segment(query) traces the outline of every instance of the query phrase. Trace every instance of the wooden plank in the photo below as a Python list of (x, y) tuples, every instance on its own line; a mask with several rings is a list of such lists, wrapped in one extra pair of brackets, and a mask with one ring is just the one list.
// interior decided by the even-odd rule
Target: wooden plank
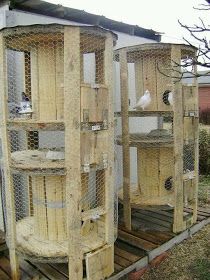
[[(166, 90), (171, 91), (172, 91), (173, 86), (172, 81), (170, 76), (165, 76), (168, 75), (168, 70), (170, 67), (170, 52), (165, 50), (162, 50), (156, 57), (156, 64), (158, 68), (156, 68), (157, 89), (157, 96), (158, 110), (163, 111), (172, 111), (173, 109), (174, 108), (170, 105), (166, 105), (163, 101), (163, 95)], [(167, 75), (165, 75), (161, 73), (165, 73)]]
[(137, 212), (141, 213), (144, 214), (144, 215), (156, 218), (162, 221), (165, 221), (171, 223), (173, 222), (173, 215), (169, 217), (170, 216), (164, 215), (161, 213), (156, 212), (154, 211), (152, 212), (148, 210), (144, 210), (142, 209)]
[(3, 270), (10, 278), (11, 274), (11, 268), (9, 259), (4, 256), (0, 257), (0, 266), (1, 270)]
[(119, 239), (129, 243), (130, 244), (146, 251), (149, 251), (157, 247), (157, 245), (145, 240), (135, 236), (129, 233), (125, 232), (121, 230), (118, 230), (118, 237)]
[(48, 239), (47, 216), (45, 201), (45, 191), (46, 193), (45, 185), (45, 181), (44, 176), (33, 176), (32, 179), (33, 194), (34, 204), (34, 215), (35, 233), (42, 239)]
[(20, 265), (21, 269), (25, 271), (31, 278), (32, 279), (43, 280), (47, 280), (50, 278), (48, 278), (44, 275), (37, 269), (35, 265), (32, 264), (28, 261), (21, 259), (20, 260)]
[(68, 265), (64, 263), (59, 263), (53, 264), (55, 263), (50, 263), (52, 264), (48, 264), (55, 269), (56, 270), (57, 270), (65, 276), (68, 277)]
[(145, 231), (143, 231), (138, 229), (137, 231), (130, 231), (121, 226), (119, 228), (122, 230), (127, 232), (133, 235), (143, 239), (147, 241), (151, 242), (158, 245), (162, 244), (167, 240), (168, 242), (168, 237), (167, 239), (163, 238), (159, 238), (161, 237), (155, 235), (155, 231), (154, 234), (151, 234)]
[(124, 250), (123, 250), (118, 247), (116, 245), (114, 251), (115, 255), (119, 256), (125, 259), (130, 261), (131, 262), (136, 262), (139, 258), (140, 260), (140, 257), (133, 254)]
[(141, 258), (145, 256), (145, 251), (138, 248), (132, 245), (131, 245), (125, 241), (123, 241), (118, 238), (115, 242), (115, 246), (125, 251), (135, 255)]
[[(174, 217), (173, 232), (179, 232), (184, 230), (183, 213), (183, 206), (184, 208), (183, 201), (183, 112), (182, 93), (182, 89), (181, 84), (178, 80), (177, 76), (181, 75), (181, 68), (177, 69), (177, 65), (180, 65), (181, 59), (181, 47), (177, 45), (173, 45), (171, 51), (172, 68), (175, 68), (171, 76), (174, 76), (173, 81), (174, 85), (173, 86), (174, 117), (173, 121), (174, 143), (174, 192), (175, 198), (174, 213)], [(180, 70), (180, 74), (176, 71)]]
[(2, 270), (0, 270), (0, 279), (3, 280), (10, 280), (11, 278)]
[(140, 59), (136, 60), (134, 65), (135, 69), (135, 80), (136, 96), (136, 102), (138, 102), (139, 98), (143, 95), (144, 91), (143, 74), (143, 60), (142, 58), (138, 58)]
[(16, 222), (15, 215), (14, 194), (14, 190), (13, 186), (12, 179), (9, 167), (10, 159), (10, 148), (7, 129), (6, 122), (8, 118), (7, 111), (7, 76), (5, 44), (3, 33), (1, 33), (0, 36), (0, 100), (1, 108), (0, 112), (1, 130), (2, 150), (3, 156), (4, 180), (6, 191), (6, 206), (8, 210), (7, 213), (7, 228), (8, 232), (7, 233), (10, 238), (9, 241), (9, 249), (11, 268), (13, 280), (18, 280), (20, 276), (18, 261), (15, 250), (16, 246)]
[(115, 254), (114, 257), (114, 262), (125, 268), (126, 267), (127, 267), (133, 263), (127, 259), (126, 259), (121, 256)]
[(109, 245), (105, 246), (101, 249), (94, 252), (95, 253), (90, 253), (86, 255), (86, 268), (87, 280), (94, 280), (103, 279), (111, 275), (114, 271), (114, 259), (113, 261), (114, 255), (114, 250), (113, 245)]
[(131, 215), (138, 218), (139, 218), (145, 221), (148, 221), (152, 224), (156, 224), (166, 228), (169, 229), (172, 227), (172, 223), (170, 222), (165, 221), (161, 220), (158, 218), (153, 217), (149, 216), (147, 216), (144, 214), (142, 214), (136, 211), (136, 212)]
[(39, 77), (38, 58), (38, 49), (34, 47), (35, 48), (31, 48), (31, 53), (30, 51), (31, 57), (31, 90), (32, 102), (33, 118), (36, 119), (40, 119), (39, 116), (39, 112), (40, 110), (38, 105), (39, 103)]
[(60, 273), (48, 264), (36, 263), (34, 263), (34, 264), (41, 273), (45, 275), (50, 279), (53, 280), (58, 280), (56, 279), (63, 280), (67, 280), (68, 278), (61, 273)]
[(113, 35), (107, 32), (105, 41), (104, 62), (104, 78), (105, 84), (108, 89), (108, 135), (102, 140), (106, 143), (107, 151), (108, 167), (105, 171), (105, 187), (104, 185), (105, 191), (105, 206), (107, 214), (105, 216), (105, 239), (108, 244), (114, 244), (115, 229), (114, 226), (114, 201), (115, 197), (114, 182), (114, 161), (115, 163), (114, 154), (114, 120), (113, 103), (114, 105), (113, 96), (113, 82), (114, 84), (113, 77)]
[(115, 274), (109, 278), (107, 279), (112, 280), (117, 280), (126, 275), (130, 272), (135, 270), (137, 271), (144, 267), (148, 265), (148, 257), (146, 256), (144, 257), (128, 267), (124, 269), (116, 274)]
[(129, 120), (128, 111), (129, 109), (128, 82), (127, 55), (125, 50), (121, 49), (119, 53), (120, 65), (120, 82), (121, 96), (122, 128), (122, 139), (123, 161), (123, 193), (124, 217), (125, 225), (127, 229), (131, 229), (131, 217), (130, 194), (130, 158), (129, 135)]
[(68, 254), (69, 262), (69, 279), (81, 280), (83, 276), (83, 266), (82, 261), (83, 257), (81, 249), (81, 227), (80, 214), (81, 210), (79, 204), (81, 196), (80, 149), (80, 110), (78, 110), (80, 103), (80, 27), (74, 27), (66, 26), (64, 29), (64, 108), (65, 130), (65, 155), (66, 177), (66, 216), (68, 217), (67, 222), (67, 235), (69, 242)]
[(119, 272), (119, 271), (123, 270), (123, 267), (116, 263), (114, 265), (114, 270), (115, 272)]
[(46, 196), (46, 207), (47, 219), (48, 237), (49, 240), (57, 240), (56, 217), (56, 209), (55, 204), (56, 200), (57, 186), (56, 181), (58, 180), (57, 176), (45, 176), (45, 180)]
[(144, 91), (142, 92), (142, 96), (146, 90), (149, 90), (151, 98), (151, 102), (150, 105), (144, 110), (148, 111), (152, 110), (153, 111), (158, 109), (157, 94), (157, 90), (156, 69), (156, 65), (155, 56), (151, 53), (148, 54), (150, 55), (144, 55), (143, 58), (143, 65), (144, 83)]
[(56, 119), (59, 120), (63, 120), (64, 116), (64, 54), (63, 45), (61, 42), (57, 42), (55, 48), (55, 66), (56, 84), (55, 83), (56, 91)]
[(66, 218), (65, 199), (65, 177), (63, 176), (57, 176), (56, 185), (56, 200), (58, 204), (58, 206), (56, 210), (56, 220), (57, 238), (59, 240), (64, 240), (67, 238), (66, 231)]
[[(11, 276), (11, 268), (10, 263), (8, 258), (4, 256), (3, 255), (0, 259), (0, 267), (9, 277), (10, 280), (12, 278), (10, 278)], [(21, 280), (31, 280), (31, 278), (29, 274), (25, 270), (21, 268), (21, 272), (20, 270), (21, 276)]]
[(42, 45), (38, 46), (38, 59), (39, 77), (38, 75), (39, 83), (39, 116), (40, 120), (56, 120), (56, 91), (55, 87), (56, 87), (55, 83), (56, 79), (55, 70), (55, 51), (54, 47), (48, 44), (44, 45)]

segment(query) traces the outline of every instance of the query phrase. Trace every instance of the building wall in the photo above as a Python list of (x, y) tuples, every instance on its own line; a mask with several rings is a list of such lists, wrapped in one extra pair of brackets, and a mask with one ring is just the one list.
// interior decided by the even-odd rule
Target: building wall
[(201, 112), (207, 109), (209, 109), (210, 111), (210, 85), (206, 86), (199, 86), (199, 111)]

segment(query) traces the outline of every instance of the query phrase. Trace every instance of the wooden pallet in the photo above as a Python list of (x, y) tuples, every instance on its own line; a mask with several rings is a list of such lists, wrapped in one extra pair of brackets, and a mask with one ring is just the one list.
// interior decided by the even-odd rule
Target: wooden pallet
[[(118, 238), (115, 243), (115, 254), (114, 258), (115, 262), (115, 272), (108, 280), (116, 280), (126, 275), (132, 271), (138, 270), (148, 265), (149, 262), (162, 253), (168, 250), (177, 244), (188, 238), (204, 226), (210, 222), (210, 210), (199, 208), (198, 215), (198, 222), (189, 229), (177, 234), (172, 233), (171, 229), (172, 227), (173, 212), (164, 210), (132, 210), (132, 222), (134, 230), (130, 231), (123, 228), (121, 216), (119, 219), (119, 223)], [(68, 280), (68, 268), (67, 264), (52, 264), (35, 263), (25, 260), (20, 260), (21, 276), (21, 280)], [(0, 280), (6, 280), (11, 279), (11, 275), (9, 258), (6, 253), (0, 256)], [(2, 233), (0, 233), (0, 251), (5, 250), (5, 241)], [(192, 210), (189, 208), (185, 208), (185, 215), (191, 214)]]

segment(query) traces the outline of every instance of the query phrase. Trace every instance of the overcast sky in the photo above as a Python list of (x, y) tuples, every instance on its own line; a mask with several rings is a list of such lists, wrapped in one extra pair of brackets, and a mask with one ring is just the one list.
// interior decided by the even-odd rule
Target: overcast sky
[(178, 25), (178, 18), (185, 24), (192, 24), (199, 23), (199, 17), (205, 20), (206, 24), (210, 24), (210, 11), (199, 11), (192, 8), (195, 7), (199, 7), (199, 4), (207, 3), (203, 0), (176, 0), (172, 1), (168, 0), (155, 0), (151, 1), (131, 0), (97, 0), (46, 0), (49, 2), (83, 10), (92, 13), (105, 16), (111, 19), (131, 24), (138, 25), (142, 27), (165, 33), (166, 34), (162, 37), (162, 41), (167, 42), (171, 42), (182, 43), (182, 36), (189, 38), (188, 34)]

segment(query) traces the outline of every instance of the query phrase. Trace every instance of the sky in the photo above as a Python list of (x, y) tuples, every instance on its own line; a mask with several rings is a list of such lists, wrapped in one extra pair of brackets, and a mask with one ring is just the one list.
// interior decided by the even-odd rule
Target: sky
[[(191, 25), (200, 23), (198, 18), (200, 17), (205, 21), (206, 25), (210, 25), (210, 11), (199, 11), (194, 9), (193, 7), (200, 7), (199, 5), (206, 3), (204, 0), (155, 0), (151, 1), (131, 0), (105, 0), (101, 1), (91, 0), (46, 0), (49, 2), (73, 8), (84, 10), (88, 12), (104, 16), (111, 19), (123, 22), (140, 26), (148, 29), (152, 29), (165, 34), (161, 37), (163, 42), (179, 43), (183, 43), (183, 38), (190, 39), (192, 43), (196, 43), (182, 27), (178, 24), (178, 20), (185, 24)], [(210, 31), (208, 35), (210, 41)]]

